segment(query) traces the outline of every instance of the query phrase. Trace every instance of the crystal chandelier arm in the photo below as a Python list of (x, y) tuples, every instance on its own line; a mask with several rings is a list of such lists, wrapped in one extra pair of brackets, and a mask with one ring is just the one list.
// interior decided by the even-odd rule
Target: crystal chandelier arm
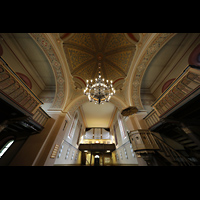
[(98, 63), (99, 69), (99, 74), (98, 78), (95, 78), (93, 82), (92, 78), (89, 82), (89, 80), (86, 80), (87, 84), (85, 90), (84, 89), (84, 94), (87, 95), (90, 102), (95, 101), (95, 103), (102, 104), (105, 100), (105, 102), (109, 102), (109, 101), (111, 97), (115, 92), (115, 91), (112, 84), (113, 82), (112, 80), (108, 81), (110, 80), (101, 79), (101, 70), (100, 72), (101, 67), (101, 63)]

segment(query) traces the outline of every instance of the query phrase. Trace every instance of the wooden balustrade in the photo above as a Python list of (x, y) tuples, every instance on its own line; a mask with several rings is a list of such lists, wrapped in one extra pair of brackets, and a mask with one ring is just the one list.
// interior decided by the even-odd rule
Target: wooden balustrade
[(157, 113), (160, 118), (162, 116), (171, 110), (173, 108), (177, 108), (178, 105), (184, 100), (188, 101), (192, 98), (190, 96), (196, 92), (200, 87), (200, 68), (194, 68), (190, 66), (188, 66), (182, 73), (161, 95), (155, 102), (152, 106)]
[(156, 142), (154, 138), (150, 132), (149, 130), (139, 129), (141, 130), (135, 130), (130, 132), (129, 135), (130, 140), (132, 144), (134, 152), (135, 151), (142, 151), (159, 149), (159, 147)]
[(194, 166), (196, 165), (184, 156), (174, 149), (169, 145), (163, 141), (163, 140), (156, 136), (151, 132), (156, 142), (159, 147), (159, 151), (158, 152), (166, 158), (170, 162), (174, 164), (172, 165), (183, 166)]
[(37, 122), (39, 124), (44, 127), (47, 121), (50, 117), (40, 106), (36, 111), (34, 115), (33, 116), (33, 120)]
[(27, 87), (27, 86), (19, 76), (4, 62), (2, 58), (0, 58), (0, 97), (12, 104), (15, 107), (19, 109), (27, 116), (29, 116), (36, 122), (41, 126), (42, 126), (43, 128), (47, 121), (50, 116), (39, 106), (44, 103), (35, 95), (31, 89)]
[(199, 94), (200, 84), (200, 68), (196, 67), (196, 68), (189, 66), (181, 73), (181, 74), (160, 96), (152, 105), (153, 109), (144, 119), (146, 122), (149, 128), (155, 127), (155, 125), (159, 125), (160, 119), (161, 118), (165, 117), (177, 109), (182, 106), (183, 103), (186, 103)]
[(10, 99), (18, 105), (28, 112), (32, 114), (37, 110), (42, 103), (42, 102), (26, 85), (16, 74), (1, 58), (0, 61), (0, 92), (8, 98)]
[(150, 127), (154, 126), (160, 122), (160, 118), (158, 116), (157, 112), (154, 110), (153, 110), (145, 117), (144, 118), (145, 122), (146, 121), (148, 128), (152, 128)]
[(139, 130), (130, 131), (129, 136), (130, 140), (132, 144), (133, 148), (134, 151), (141, 154), (145, 153), (146, 154), (153, 153), (157, 152), (167, 160), (173, 165), (182, 166), (194, 166), (195, 164), (189, 160), (184, 156), (174, 149), (160, 138), (153, 133), (155, 132), (152, 132), (147, 129), (148, 130), (143, 129), (139, 129)]

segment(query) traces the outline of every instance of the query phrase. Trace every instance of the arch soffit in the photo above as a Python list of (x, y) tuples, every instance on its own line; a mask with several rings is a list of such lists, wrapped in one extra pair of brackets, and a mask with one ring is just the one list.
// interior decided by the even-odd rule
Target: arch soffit
[(129, 80), (130, 80), (127, 92), (127, 98), (130, 105), (132, 105), (136, 106), (139, 110), (143, 110), (144, 109), (141, 101), (140, 92), (140, 88), (142, 81), (143, 76), (152, 59), (158, 52), (170, 39), (176, 35), (175, 33), (156, 33), (158, 34), (154, 34), (153, 38), (149, 37), (145, 43), (148, 43), (145, 48), (144, 50), (140, 50), (140, 47), (137, 48), (138, 55), (135, 55), (135, 58), (137, 58), (131, 67), (132, 70), (129, 71), (133, 71)]
[[(56, 87), (56, 91), (54, 101), (50, 109), (51, 110), (61, 110), (63, 109), (67, 99), (69, 91), (68, 85), (71, 85), (67, 83), (68, 79), (69, 78), (65, 78), (65, 75), (69, 73), (64, 73), (65, 70), (63, 62), (60, 60), (63, 60), (58, 58), (61, 56), (62, 56), (54, 46), (56, 45), (51, 42), (55, 39), (50, 40), (49, 38), (52, 38), (51, 34), (46, 33), (29, 33), (29, 34), (34, 40), (38, 45), (44, 53), (48, 60), (53, 71), (55, 77)], [(48, 34), (48, 38), (47, 36)]]
[[(78, 108), (80, 106), (88, 101), (88, 99), (85, 95), (81, 95), (76, 98), (67, 106), (66, 107), (63, 112), (65, 112), (69, 114), (71, 118), (74, 114), (74, 113)], [(122, 100), (115, 96), (113, 96), (110, 101), (113, 104), (121, 111), (123, 109), (127, 107), (127, 106)]]

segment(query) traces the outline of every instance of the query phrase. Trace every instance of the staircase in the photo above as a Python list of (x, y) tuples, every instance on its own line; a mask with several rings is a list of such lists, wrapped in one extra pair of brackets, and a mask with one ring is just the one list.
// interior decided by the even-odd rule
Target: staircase
[(160, 148), (156, 151), (169, 162), (170, 162), (172, 166), (194, 166), (196, 165), (187, 158), (180, 153), (174, 149), (169, 145), (166, 143), (161, 139), (153, 134), (152, 134), (156, 142), (159, 147)]
[(141, 155), (147, 162), (148, 163), (152, 163), (149, 165), (155, 165), (155, 162), (152, 162), (152, 160), (156, 160), (158, 164), (161, 160), (161, 165), (182, 166), (193, 166), (197, 165), (195, 163), (196, 161), (189, 158), (189, 159), (166, 143), (164, 140), (157, 136), (155, 135), (159, 133), (155, 133), (148, 130), (142, 129), (138, 130), (130, 131), (129, 136), (130, 140), (132, 144), (133, 148), (136, 153)]
[(193, 150), (199, 150), (199, 146), (198, 148), (197, 144), (194, 143), (191, 139), (186, 136), (177, 135), (174, 137), (171, 138), (173, 139), (177, 142), (184, 146), (184, 147), (189, 148)]

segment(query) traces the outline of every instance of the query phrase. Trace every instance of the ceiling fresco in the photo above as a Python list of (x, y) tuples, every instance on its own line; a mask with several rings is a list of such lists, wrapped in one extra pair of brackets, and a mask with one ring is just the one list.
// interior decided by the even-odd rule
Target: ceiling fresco
[(138, 41), (137, 37), (132, 34), (116, 33), (76, 33), (72, 34), (66, 33), (60, 33), (60, 37), (63, 41), (63, 46), (64, 50), (71, 73), (74, 78), (75, 84), (78, 88), (84, 87), (86, 79), (92, 79), (98, 76), (98, 63), (101, 62), (101, 73), (103, 78), (113, 80), (114, 84), (117, 80), (121, 80), (125, 78), (127, 74), (135, 52), (136, 46), (135, 46)]

